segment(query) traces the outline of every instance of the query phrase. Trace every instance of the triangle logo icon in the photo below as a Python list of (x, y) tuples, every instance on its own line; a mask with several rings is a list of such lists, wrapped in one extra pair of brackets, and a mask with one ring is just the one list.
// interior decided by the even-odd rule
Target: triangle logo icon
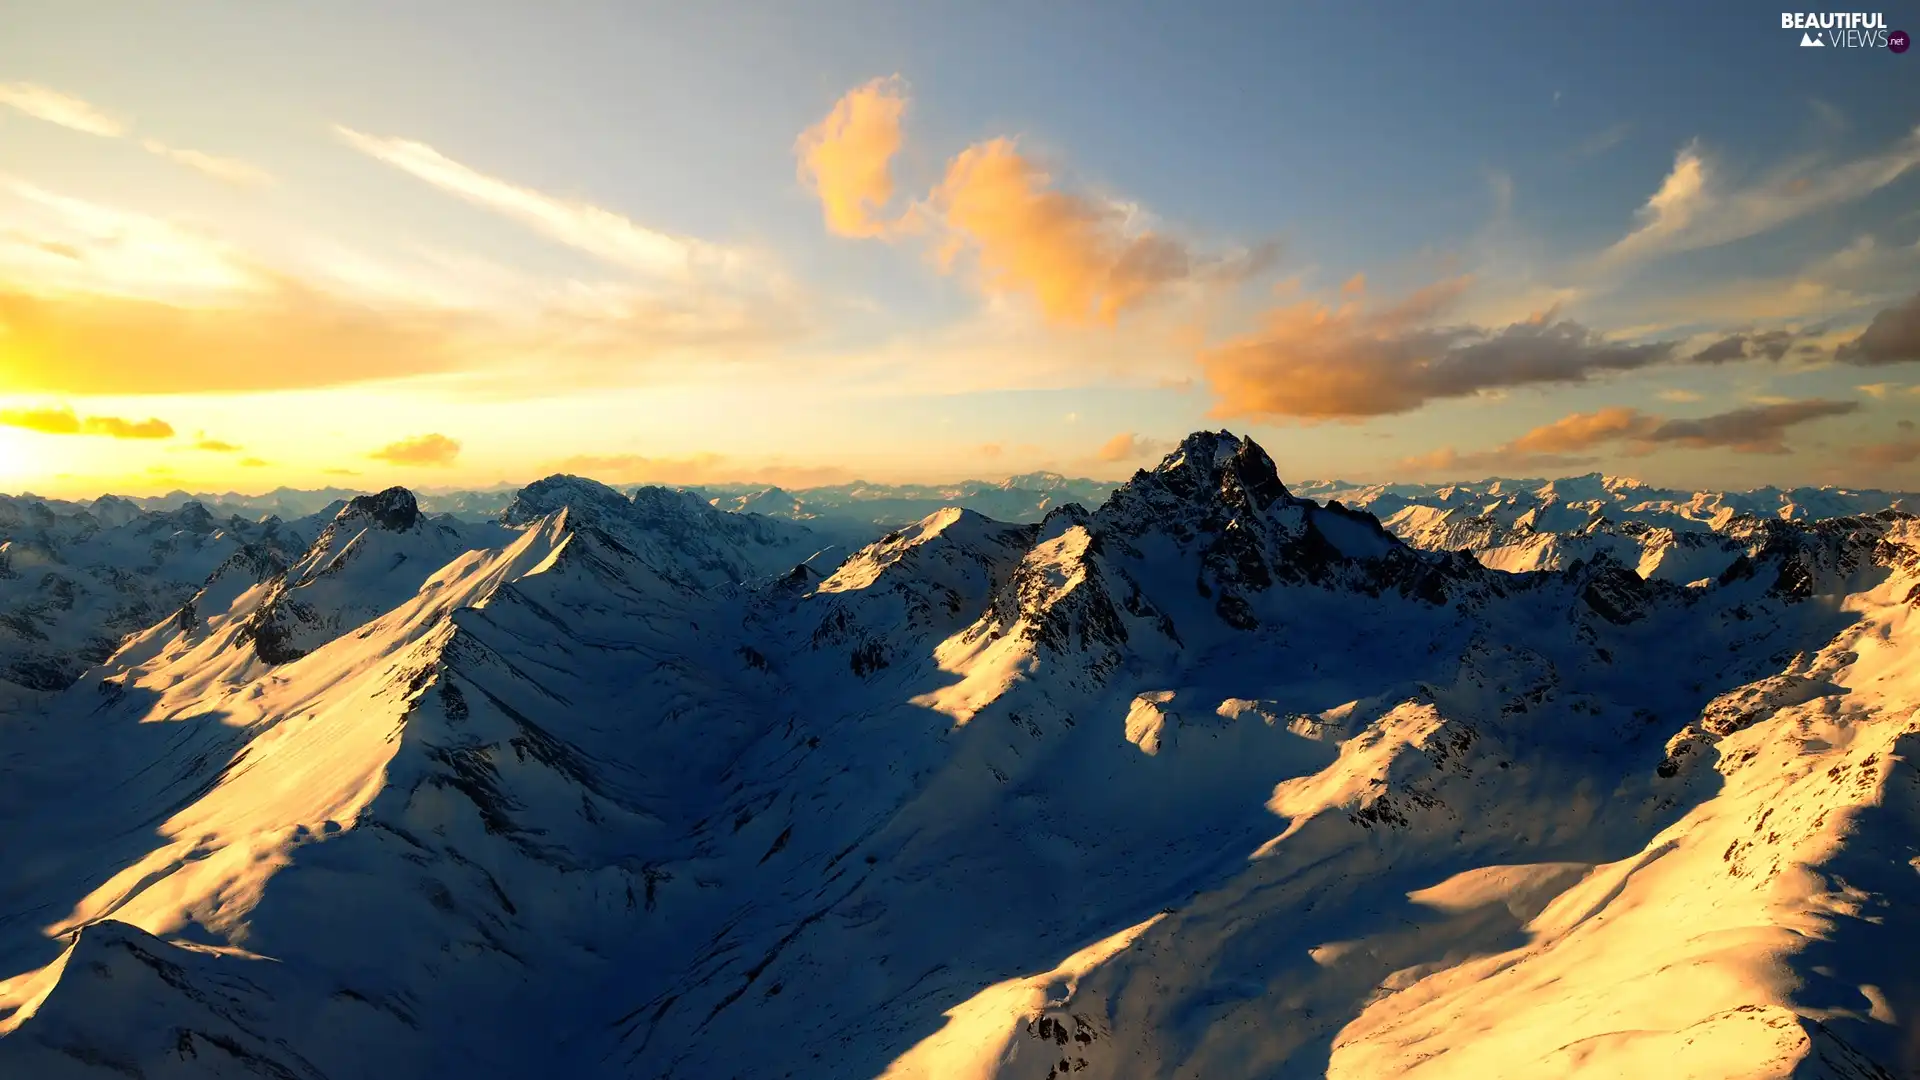
[(1801, 47), (1824, 47), (1824, 43), (1822, 40), (1815, 38), (1809, 33), (1803, 33), (1803, 38), (1801, 43)]

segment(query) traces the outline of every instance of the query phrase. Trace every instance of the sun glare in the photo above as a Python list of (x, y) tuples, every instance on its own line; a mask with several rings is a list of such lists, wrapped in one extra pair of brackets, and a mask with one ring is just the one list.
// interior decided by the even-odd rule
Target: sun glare
[(45, 475), (46, 464), (43, 453), (34, 445), (35, 440), (28, 434), (0, 429), (0, 490), (16, 490), (29, 485), (35, 480)]

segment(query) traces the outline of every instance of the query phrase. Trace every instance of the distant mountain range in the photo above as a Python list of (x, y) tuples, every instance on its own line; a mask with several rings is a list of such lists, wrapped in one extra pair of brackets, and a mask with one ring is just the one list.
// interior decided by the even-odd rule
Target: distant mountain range
[[(1744, 491), (1688, 491), (1650, 486), (1633, 479), (1594, 474), (1553, 480), (1494, 478), (1472, 483), (1428, 484), (1362, 484), (1340, 481), (1301, 481), (1292, 487), (1303, 496), (1365, 509), (1386, 520), (1408, 507), (1420, 506), (1512, 520), (1537, 507), (1587, 514), (1601, 510), (1615, 521), (1635, 520), (1682, 529), (1711, 526), (1717, 517), (1740, 515), (1805, 520), (1920, 506), (1920, 494), (1834, 487), (1761, 488)], [(998, 481), (972, 480), (943, 485), (852, 483), (792, 490), (751, 484), (712, 484), (688, 489), (718, 508), (797, 520), (828, 520), (887, 529), (910, 523), (944, 507), (957, 506), (1006, 521), (1033, 521), (1066, 502), (1096, 507), (1121, 484), (1036, 471)], [(103, 496), (104, 504), (15, 496), (15, 500), (40, 501), (63, 514), (113, 505), (165, 511), (196, 501), (217, 517), (275, 515), (287, 520), (329, 511), (367, 490), (350, 488), (282, 489), (257, 495), (174, 492), (148, 497)], [(416, 497), (422, 510), (478, 521), (498, 516), (521, 488), (500, 484), (491, 488), (419, 492)], [(1566, 528), (1575, 521), (1561, 512), (1550, 527)]]
[(1920, 526), (1908, 494), (1825, 490), (1677, 494), (1605, 477), (1445, 486), (1284, 484), (1264, 449), (1226, 432), (1201, 432), (1118, 486), (1040, 475), (949, 487), (620, 489), (561, 475), (505, 493), (273, 492), (268, 504), (0, 499), (0, 1077), (653, 1077), (940, 1078), (1728, 1076), (1860, 1080), (1912, 1074), (1920, 923)]

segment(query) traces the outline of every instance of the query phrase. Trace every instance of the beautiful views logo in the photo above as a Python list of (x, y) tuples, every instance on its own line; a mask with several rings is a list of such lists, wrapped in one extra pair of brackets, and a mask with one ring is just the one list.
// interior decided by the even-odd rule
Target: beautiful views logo
[(1883, 13), (1849, 12), (1788, 12), (1781, 15), (1781, 28), (1802, 31), (1801, 47), (1884, 48), (1896, 53), (1904, 53), (1911, 43), (1907, 32), (1888, 29)]

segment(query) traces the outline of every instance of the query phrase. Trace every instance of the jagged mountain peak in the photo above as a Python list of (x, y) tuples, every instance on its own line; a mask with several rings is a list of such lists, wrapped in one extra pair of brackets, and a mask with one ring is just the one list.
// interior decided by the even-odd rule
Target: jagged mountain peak
[(183, 524), (211, 523), (214, 519), (211, 511), (199, 500), (189, 500), (166, 516), (171, 520)]
[(947, 507), (908, 526), (887, 533), (850, 556), (821, 586), (822, 592), (837, 592), (869, 587), (887, 569), (932, 548), (960, 552), (963, 559), (977, 559), (982, 552), (994, 552), (998, 557), (1009, 551), (1023, 550), (1035, 535), (1035, 527), (1007, 524), (959, 507)]
[(1077, 503), (1068, 503), (1048, 509), (1038, 526), (1038, 537), (1040, 542), (1053, 539), (1074, 527), (1088, 525), (1093, 516), (1087, 509)]
[(1197, 512), (1205, 520), (1220, 522), (1247, 515), (1264, 515), (1271, 510), (1299, 503), (1280, 480), (1273, 459), (1256, 443), (1224, 431), (1191, 434), (1152, 470), (1140, 470), (1108, 499), (1096, 516), (1127, 531), (1191, 517)]
[(407, 488), (394, 486), (376, 494), (355, 496), (335, 516), (335, 522), (350, 523), (369, 521), (389, 531), (404, 531), (412, 528), (419, 522), (421, 515), (415, 494)]
[(143, 512), (137, 504), (126, 498), (109, 494), (98, 497), (90, 504), (89, 509), (92, 515), (105, 526), (112, 527), (120, 526), (139, 519)]
[(1250, 439), (1243, 439), (1225, 430), (1214, 432), (1196, 432), (1187, 438), (1150, 473), (1168, 490), (1189, 499), (1220, 497), (1236, 505), (1260, 511), (1274, 504), (1290, 502), (1292, 497), (1278, 476), (1276, 465), (1263, 448)]
[(500, 521), (509, 526), (524, 526), (565, 509), (567, 528), (587, 531), (613, 546), (623, 557), (639, 560), (660, 577), (685, 588), (702, 589), (737, 584), (783, 570), (820, 552), (825, 545), (806, 527), (749, 513), (733, 513), (711, 506), (695, 491), (646, 485), (635, 490), (630, 497), (607, 485), (578, 476), (554, 475), (523, 488), (501, 514)]

